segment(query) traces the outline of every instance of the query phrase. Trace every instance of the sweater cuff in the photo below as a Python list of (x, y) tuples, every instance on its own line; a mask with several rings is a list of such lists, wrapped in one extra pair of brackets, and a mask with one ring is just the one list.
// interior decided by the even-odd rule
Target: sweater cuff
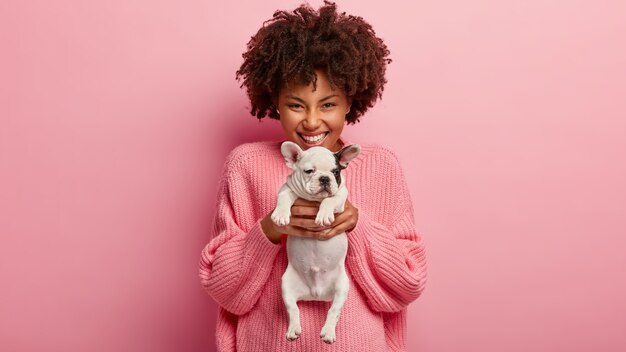
[(261, 268), (267, 267), (272, 268), (276, 256), (281, 249), (281, 245), (272, 243), (267, 237), (263, 231), (260, 222), (262, 220), (258, 220), (248, 233), (245, 240), (246, 256), (251, 258)]

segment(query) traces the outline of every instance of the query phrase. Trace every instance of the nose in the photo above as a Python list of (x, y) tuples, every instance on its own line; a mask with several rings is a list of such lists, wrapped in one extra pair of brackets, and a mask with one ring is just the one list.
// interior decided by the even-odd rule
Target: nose
[(321, 176), (319, 179), (320, 183), (323, 185), (328, 185), (330, 182), (330, 178), (327, 176)]
[(318, 130), (321, 124), (322, 124), (322, 120), (319, 116), (317, 111), (312, 111), (307, 114), (307, 115), (305, 119), (304, 118), (303, 127), (307, 130), (314, 131)]

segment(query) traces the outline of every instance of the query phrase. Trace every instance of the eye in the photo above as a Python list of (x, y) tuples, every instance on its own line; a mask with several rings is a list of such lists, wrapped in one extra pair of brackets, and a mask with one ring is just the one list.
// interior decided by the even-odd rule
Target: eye
[(333, 107), (337, 105), (333, 103), (327, 103), (323, 105), (323, 107), (328, 109)]
[(335, 177), (338, 177), (340, 173), (340, 171), (338, 170), (334, 170), (333, 173)]
[(292, 109), (298, 109), (302, 107), (300, 104), (289, 104), (288, 107)]
[(308, 169), (304, 171), (306, 174), (310, 174), (313, 173), (314, 170), (312, 169)]

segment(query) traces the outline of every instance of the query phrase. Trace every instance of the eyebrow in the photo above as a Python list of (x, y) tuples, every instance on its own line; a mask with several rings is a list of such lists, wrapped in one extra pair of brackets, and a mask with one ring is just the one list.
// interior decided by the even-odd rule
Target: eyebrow
[[(306, 102), (302, 99), (298, 97), (291, 95), (287, 95), (287, 98), (293, 99), (300, 102), (304, 104), (306, 104)], [(321, 99), (317, 102), (323, 102), (333, 97), (339, 96), (336, 94), (334, 94)]]

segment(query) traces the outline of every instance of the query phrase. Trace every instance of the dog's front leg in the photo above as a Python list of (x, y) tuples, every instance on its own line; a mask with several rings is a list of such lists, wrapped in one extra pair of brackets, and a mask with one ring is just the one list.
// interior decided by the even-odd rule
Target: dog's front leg
[(279, 226), (283, 226), (288, 225), (290, 221), (291, 209), (292, 205), (298, 197), (291, 189), (286, 183), (281, 188), (278, 194), (277, 199), (277, 205), (271, 216), (272, 221)]
[(339, 189), (337, 193), (334, 196), (323, 199), (319, 207), (315, 222), (319, 225), (323, 225), (326, 226), (331, 224), (335, 219), (334, 213), (343, 212), (346, 199), (347, 199), (347, 189), (344, 187)]

